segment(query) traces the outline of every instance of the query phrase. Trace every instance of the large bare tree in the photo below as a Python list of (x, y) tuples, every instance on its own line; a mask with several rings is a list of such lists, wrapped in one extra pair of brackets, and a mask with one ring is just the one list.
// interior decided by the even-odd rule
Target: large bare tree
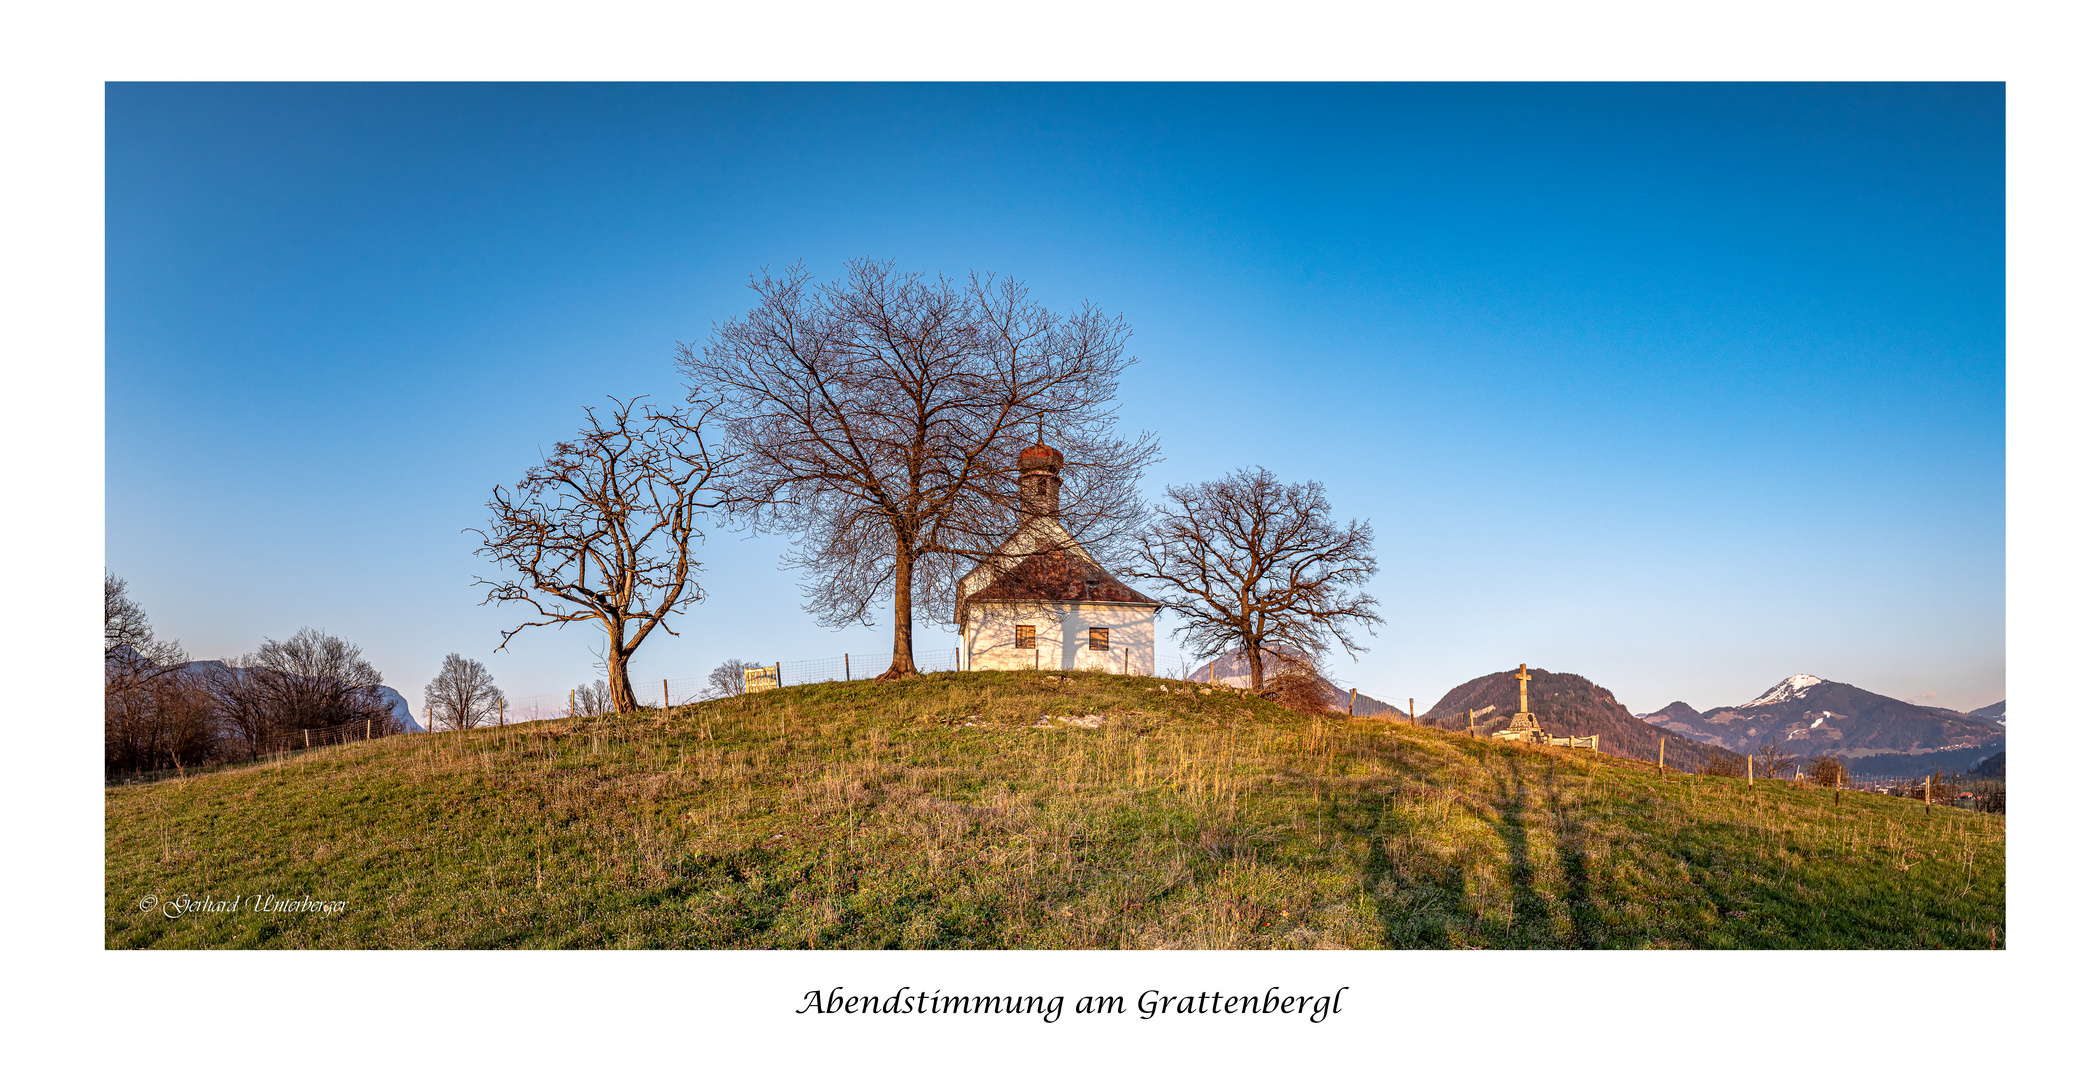
[(656, 628), (675, 635), (665, 620), (705, 598), (693, 579), (701, 567), (692, 557), (693, 543), (704, 540), (700, 519), (722, 503), (730, 459), (708, 444), (703, 429), (714, 406), (703, 402), (684, 410), (639, 406), (637, 398), (613, 403), (603, 414), (586, 406), (586, 421), (577, 436), (562, 442), (513, 489), (496, 486), (488, 504), (492, 517), (476, 551), (504, 568), (503, 580), (476, 579), (489, 590), (484, 602), (528, 604), (538, 615), (502, 633), (502, 647), (526, 627), (595, 621), (607, 636), (605, 662), (613, 711), (627, 714), (638, 707), (627, 669), (633, 654)]
[(209, 665), (206, 673), (219, 717), (229, 734), (246, 743), (251, 755), (301, 744), (299, 731), (368, 724), (375, 735), (393, 732), (393, 711), (381, 690), (381, 673), (362, 657), (360, 648), (338, 636), (305, 627), (285, 640), (266, 639), (256, 651), (226, 664)]
[(972, 274), (965, 280), (898, 272), (891, 263), (857, 260), (836, 283), (816, 284), (799, 264), (777, 277), (762, 271), (750, 283), (760, 302), (742, 318), (717, 326), (705, 347), (680, 346), (678, 357), (696, 400), (721, 400), (724, 430), (741, 460), (744, 483), (737, 506), (756, 528), (799, 538), (785, 565), (805, 573), (806, 608), (826, 625), (872, 624), (872, 613), (886, 599), (893, 609), (893, 654), (884, 679), (914, 675), (913, 626), (919, 610), (943, 612), (962, 573), (1012, 534), (1029, 509), (1017, 486), (1019, 452), (1046, 441), (1064, 453), (1061, 523), (1096, 558), (1112, 560), (1119, 541), (1128, 541), (1144, 512), (1136, 481), (1158, 454), (1153, 436), (1118, 437), (1114, 402), (1120, 376), (1135, 360), (1124, 351), (1129, 330), (1088, 302), (1061, 316), (1030, 300), (1025, 286), (1010, 277)]
[(1263, 689), (1264, 655), (1283, 644), (1316, 658), (1338, 643), (1353, 657), (1361, 647), (1351, 631), (1381, 623), (1376, 601), (1358, 588), (1376, 573), (1371, 525), (1351, 519), (1344, 525), (1335, 522), (1322, 483), (1283, 484), (1266, 468), (1241, 469), (1220, 480), (1166, 487), (1166, 499), (1139, 540), (1139, 575), (1162, 584), (1161, 603), (1181, 618), (1180, 637), (1200, 654), (1214, 654), (1239, 646), (1249, 659), (1252, 689)]

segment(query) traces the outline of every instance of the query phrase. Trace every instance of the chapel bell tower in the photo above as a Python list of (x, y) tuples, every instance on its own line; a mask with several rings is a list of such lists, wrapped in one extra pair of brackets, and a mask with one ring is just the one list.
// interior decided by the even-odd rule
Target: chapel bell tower
[(1022, 451), (1018, 457), (1020, 495), (1025, 513), (1034, 517), (1045, 517), (1055, 521), (1060, 511), (1061, 470), (1065, 457), (1057, 450), (1040, 442)]

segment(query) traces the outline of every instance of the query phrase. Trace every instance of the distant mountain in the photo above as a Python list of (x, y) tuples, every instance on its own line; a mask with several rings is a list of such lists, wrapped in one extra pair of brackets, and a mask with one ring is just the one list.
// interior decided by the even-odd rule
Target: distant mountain
[(416, 720), (407, 701), (399, 693), (389, 686), (381, 685), (378, 689), (382, 697), (389, 703), (395, 720), (403, 732), (412, 733), (420, 733), (425, 730)]
[(1966, 714), (1970, 719), (1987, 720), (1993, 720), (2001, 724), (2005, 721), (2005, 702), (2001, 701), (1995, 704), (1971, 711)]
[(1649, 723), (1667, 726), (1664, 721), (1681, 721), (1696, 720), (1701, 716), (1700, 712), (1680, 699), (1671, 703), (1659, 711), (1648, 713), (1634, 713), (1635, 716)]
[(1951, 710), (1916, 705), (1808, 674), (1790, 676), (1746, 704), (1712, 709), (1693, 717), (1678, 714), (1654, 721), (1677, 733), (1745, 753), (1777, 737), (1796, 754), (1837, 753), (1852, 755), (1875, 751), (1910, 752), (1979, 748), (2003, 735), (2003, 724)]
[[(1665, 740), (1669, 745), (1668, 762), (1673, 766), (1692, 767), (1704, 756), (1701, 747), (1690, 739), (1637, 718), (1606, 689), (1581, 676), (1531, 668), (1529, 706), (1543, 728), (1554, 736), (1601, 735), (1601, 752), (1652, 762)], [(1479, 677), (1452, 689), (1422, 715), (1423, 722), (1451, 731), (1467, 730), (1467, 709), (1478, 711), (1478, 731), (1484, 735), (1507, 727), (1518, 706), (1518, 683), (1515, 669)]]
[(1993, 776), (2002, 777), (2006, 775), (2006, 756), (2004, 751), (2000, 751), (1976, 763), (1967, 770), (1969, 774), (1977, 776)]

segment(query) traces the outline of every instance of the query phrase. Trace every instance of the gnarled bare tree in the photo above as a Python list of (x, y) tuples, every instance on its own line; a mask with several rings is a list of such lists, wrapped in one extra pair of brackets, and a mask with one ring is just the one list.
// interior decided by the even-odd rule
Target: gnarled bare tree
[(1140, 538), (1137, 575), (1162, 583), (1161, 603), (1183, 620), (1178, 634), (1201, 655), (1241, 647), (1249, 659), (1251, 688), (1263, 689), (1263, 658), (1274, 645), (1288, 644), (1315, 658), (1337, 643), (1353, 656), (1361, 647), (1350, 631), (1384, 622), (1376, 613), (1377, 601), (1357, 588), (1377, 572), (1368, 522), (1335, 523), (1323, 486), (1315, 480), (1286, 486), (1265, 468), (1241, 469), (1220, 480), (1166, 487), (1167, 500)]
[(972, 274), (964, 281), (897, 272), (890, 262), (848, 262), (843, 280), (818, 286), (799, 264), (777, 278), (763, 271), (750, 282), (760, 302), (741, 319), (717, 326), (704, 349), (681, 346), (677, 355), (698, 400), (722, 400), (723, 427), (745, 470), (738, 508), (756, 528), (799, 537), (785, 566), (805, 572), (806, 608), (826, 625), (872, 624), (871, 613), (886, 597), (893, 609), (893, 655), (883, 679), (914, 675), (913, 624), (918, 610), (946, 612), (956, 582), (973, 560), (987, 556), (1017, 528), (1027, 508), (1016, 483), (1018, 454), (1031, 443), (1052, 442), (1064, 453), (1062, 525), (1098, 559), (1112, 561), (1143, 518), (1136, 482), (1158, 453), (1153, 436), (1117, 437), (1114, 401), (1120, 375), (1135, 360), (1124, 352), (1128, 329), (1089, 303), (1061, 316), (1029, 300), (1024, 285), (1008, 277)]
[(488, 590), (484, 603), (521, 603), (538, 614), (503, 633), (501, 648), (526, 627), (596, 621), (607, 635), (606, 667), (613, 711), (627, 714), (638, 707), (627, 669), (633, 654), (656, 628), (675, 635), (665, 620), (705, 598), (692, 579), (699, 569), (690, 549), (704, 537), (699, 521), (725, 498), (731, 459), (708, 445), (703, 429), (714, 406), (704, 401), (689, 409), (639, 408), (639, 398), (615, 402), (604, 417), (586, 406), (586, 422), (576, 437), (562, 442), (513, 489), (496, 486), (487, 505), (493, 514), (488, 529), (469, 530), (483, 539), (476, 553), (495, 561), (509, 573), (506, 580), (475, 579)]

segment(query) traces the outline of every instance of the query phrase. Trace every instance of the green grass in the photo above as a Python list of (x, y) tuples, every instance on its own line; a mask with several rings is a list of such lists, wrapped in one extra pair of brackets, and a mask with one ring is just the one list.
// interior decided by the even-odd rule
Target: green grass
[[(1156, 678), (975, 673), (789, 688), (676, 711), (382, 739), (189, 778), (106, 791), (107, 947), (1252, 948), (1983, 948), (2004, 939), (2004, 819), (1880, 796), (1813, 790), (1671, 774), (1587, 752), (1530, 749), (1375, 720), (1302, 718), (1238, 694), (1159, 693)], [(342, 914), (140, 911), (143, 896), (343, 900)], [(1098, 728), (1040, 722), (1043, 716), (1105, 715)]]

